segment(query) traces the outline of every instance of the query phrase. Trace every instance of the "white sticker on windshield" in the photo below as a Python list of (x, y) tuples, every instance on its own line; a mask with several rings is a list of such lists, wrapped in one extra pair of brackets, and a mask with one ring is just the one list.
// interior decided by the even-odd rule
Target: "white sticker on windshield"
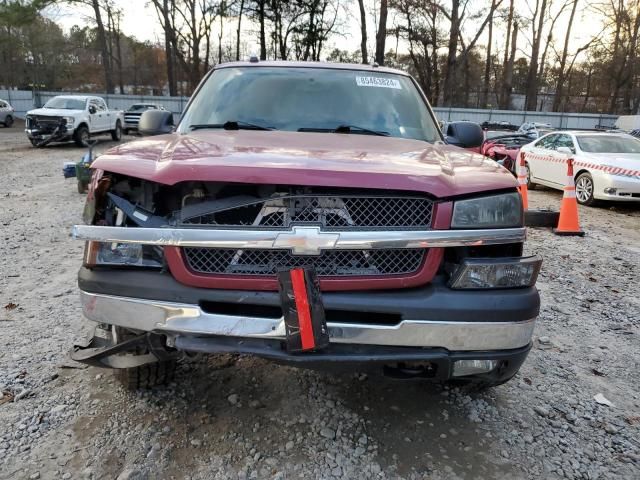
[(390, 88), (397, 89), (402, 89), (400, 82), (396, 79), (387, 78), (381, 77), (361, 77), (359, 75), (356, 79), (357, 86), (372, 87)]

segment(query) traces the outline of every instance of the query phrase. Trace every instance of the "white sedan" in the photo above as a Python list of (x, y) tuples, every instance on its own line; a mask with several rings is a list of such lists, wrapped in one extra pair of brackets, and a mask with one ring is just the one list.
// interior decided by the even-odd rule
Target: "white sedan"
[(574, 158), (574, 177), (576, 189), (576, 198), (580, 204), (590, 205), (599, 200), (632, 201), (640, 202), (640, 140), (626, 134), (619, 133), (576, 131), (563, 131), (550, 133), (521, 148), (520, 152), (524, 153), (528, 188), (534, 188), (538, 184), (562, 190), (567, 182), (567, 158)]

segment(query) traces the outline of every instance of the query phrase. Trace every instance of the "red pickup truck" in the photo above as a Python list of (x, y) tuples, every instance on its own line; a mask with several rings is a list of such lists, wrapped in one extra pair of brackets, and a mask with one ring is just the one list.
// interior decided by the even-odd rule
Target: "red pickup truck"
[[(423, 92), (407, 73), (378, 66), (254, 61), (218, 65), (204, 78), (175, 128), (168, 112), (145, 112), (140, 122), (141, 134), (169, 132), (120, 145), (97, 158), (85, 207), (85, 225), (74, 225), (74, 238), (87, 242), (78, 280), (84, 315), (98, 326), (89, 344), (75, 347), (73, 359), (118, 370), (127, 387), (143, 387), (165, 382), (171, 377), (178, 352), (249, 354), (302, 367), (377, 370), (399, 378), (423, 378), (439, 382), (458, 380), (484, 388), (506, 382), (517, 372), (529, 352), (540, 300), (535, 284), (541, 261), (538, 256), (523, 257), (523, 210), (514, 177), (494, 161), (456, 146), (447, 145)], [(303, 351), (291, 351), (278, 275), (299, 268), (315, 273), (322, 297), (312, 307), (322, 310), (329, 342)], [(462, 129), (455, 143), (461, 145), (478, 134)]]

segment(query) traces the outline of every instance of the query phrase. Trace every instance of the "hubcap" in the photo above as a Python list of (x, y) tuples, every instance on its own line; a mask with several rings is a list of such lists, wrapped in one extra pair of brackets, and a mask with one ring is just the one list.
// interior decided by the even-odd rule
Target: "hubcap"
[(591, 197), (593, 192), (593, 184), (590, 178), (585, 176), (581, 176), (578, 180), (576, 184), (576, 195), (579, 201), (584, 202), (588, 201)]

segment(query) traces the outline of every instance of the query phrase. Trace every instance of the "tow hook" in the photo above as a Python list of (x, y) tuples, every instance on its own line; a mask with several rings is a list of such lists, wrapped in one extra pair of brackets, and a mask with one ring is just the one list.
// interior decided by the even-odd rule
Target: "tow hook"
[[(94, 334), (86, 345), (75, 345), (70, 354), (72, 360), (93, 366), (120, 369), (137, 367), (167, 359), (173, 356), (172, 352), (168, 351), (164, 345), (164, 336), (151, 333), (145, 333), (138, 336), (113, 345), (109, 339)], [(143, 354), (133, 353), (141, 349), (148, 352)]]
[(430, 362), (415, 362), (407, 363), (403, 362), (392, 366), (387, 364), (383, 368), (383, 374), (390, 378), (399, 379), (432, 378), (437, 374), (438, 366)]

